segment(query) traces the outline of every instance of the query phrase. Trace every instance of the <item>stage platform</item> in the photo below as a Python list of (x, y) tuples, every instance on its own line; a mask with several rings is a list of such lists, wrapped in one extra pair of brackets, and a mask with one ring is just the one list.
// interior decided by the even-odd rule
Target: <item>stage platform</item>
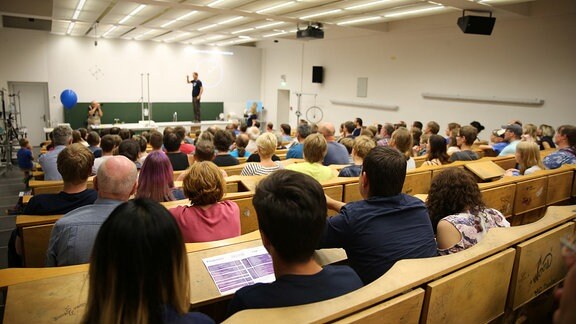
[[(129, 123), (107, 124), (102, 124), (97, 126), (93, 126), (92, 129), (98, 130), (109, 129), (113, 127), (118, 127), (124, 129), (129, 129), (134, 131), (138, 131), (157, 130), (161, 132), (167, 127), (171, 127), (182, 126), (188, 129), (192, 126), (199, 126), (202, 131), (207, 129), (212, 126), (216, 126), (222, 128), (231, 123), (231, 121), (204, 121), (197, 123), (189, 121), (163, 122), (141, 121), (138, 123)], [(44, 128), (44, 131), (47, 137), (50, 132), (52, 132), (53, 128)]]

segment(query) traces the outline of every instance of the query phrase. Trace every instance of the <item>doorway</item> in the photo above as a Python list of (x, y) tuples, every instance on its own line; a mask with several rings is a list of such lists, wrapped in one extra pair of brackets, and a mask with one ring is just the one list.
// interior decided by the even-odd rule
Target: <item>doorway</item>
[(278, 89), (277, 96), (277, 119), (276, 124), (279, 125), (283, 123), (290, 123), (290, 90), (282, 89)]
[(45, 139), (44, 127), (46, 127), (46, 121), (50, 120), (48, 88), (48, 83), (42, 82), (8, 82), (8, 87), (11, 95), (15, 96), (15, 103), (17, 107), (10, 107), (10, 110), (15, 111), (20, 110), (20, 116), (16, 115), (18, 126), (22, 131), (23, 127), (27, 129), (27, 138), (32, 146), (39, 146)]

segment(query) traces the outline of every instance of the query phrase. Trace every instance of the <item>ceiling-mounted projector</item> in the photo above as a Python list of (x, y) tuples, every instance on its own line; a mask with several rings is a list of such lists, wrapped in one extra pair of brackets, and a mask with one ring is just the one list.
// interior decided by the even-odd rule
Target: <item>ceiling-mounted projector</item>
[(322, 27), (319, 23), (317, 26), (310, 25), (306, 27), (308, 28), (302, 29), (298, 29), (297, 33), (296, 35), (298, 39), (323, 39), (324, 37), (324, 30), (323, 32)]
[[(483, 12), (484, 13), (489, 13), (489, 17), (479, 16), (466, 15), (466, 10), (464, 10), (462, 16), (458, 18), (457, 24), (464, 33), (469, 34), (487, 35), (491, 35), (493, 30), (496, 18), (492, 17), (492, 12)], [(483, 11), (474, 11), (476, 12), (481, 12)], [(475, 12), (472, 10), (467, 10), (471, 11)]]

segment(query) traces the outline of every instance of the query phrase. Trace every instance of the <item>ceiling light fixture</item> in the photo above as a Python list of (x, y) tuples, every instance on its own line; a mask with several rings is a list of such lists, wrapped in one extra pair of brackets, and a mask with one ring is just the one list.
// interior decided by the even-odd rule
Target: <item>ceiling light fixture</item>
[(168, 22), (162, 25), (161, 24), (161, 28), (163, 28), (167, 27), (172, 24), (178, 21), (184, 20), (186, 18), (198, 12), (196, 11), (192, 11), (188, 13), (175, 19)]
[(112, 26), (109, 30), (102, 35), (102, 37), (105, 37), (112, 32), (118, 28), (118, 26)]
[(86, 1), (87, 0), (80, 0), (77, 6), (73, 15), (73, 20), (77, 20), (82, 9)]
[(70, 35), (75, 25), (75, 22), (70, 22), (70, 23), (67, 29), (66, 34), (69, 35)]
[(243, 16), (239, 16), (239, 17), (232, 18), (218, 23), (216, 24), (220, 25), (227, 24), (235, 21), (240, 20), (244, 18)]
[(299, 19), (305, 20), (310, 18), (322, 16), (328, 15), (340, 12), (343, 10), (341, 9), (334, 9), (336, 10), (332, 10), (319, 13), (314, 14), (301, 17)]
[(267, 28), (274, 26), (280, 25), (285, 23), (286, 22), (278, 21), (280, 22), (275, 22), (262, 25), (256, 27), (256, 29), (260, 29)]
[(290, 5), (294, 4), (297, 1), (291, 1), (283, 3), (271, 7), (256, 11), (257, 14), (260, 14), (277, 9)]
[(256, 28), (248, 28), (246, 29), (239, 30), (232, 32), (230, 33), (232, 34), (236, 34), (245, 32), (254, 30)]
[(345, 21), (336, 24), (339, 25), (345, 25), (352, 24), (369, 21), (378, 20), (383, 18), (380, 16), (377, 16), (373, 17), (369, 17), (356, 19)]
[(286, 31), (283, 31), (279, 32), (265, 35), (261, 36), (265, 38), (272, 37), (282, 35), (287, 33)]
[(211, 24), (213, 25), (208, 25), (198, 29), (196, 30), (201, 31), (208, 29), (218, 26), (218, 24)]
[(345, 8), (345, 10), (352, 10), (359, 9), (363, 8), (380, 4), (385, 3), (391, 1), (389, 0), (379, 0), (381, 1), (376, 1), (358, 5), (353, 6)]
[(224, 2), (224, 0), (215, 0), (217, 1), (213, 1), (213, 2), (208, 4), (207, 6), (210, 7), (214, 6), (220, 3)]
[(416, 14), (425, 12), (432, 11), (445, 8), (442, 4), (441, 6), (438, 6), (420, 9), (404, 11), (384, 15), (385, 18), (397, 17), (402, 16)]
[(121, 20), (120, 19), (119, 24), (123, 24), (124, 23), (141, 11), (141, 10), (147, 6), (147, 5), (144, 4), (140, 4), (140, 5), (125, 17)]

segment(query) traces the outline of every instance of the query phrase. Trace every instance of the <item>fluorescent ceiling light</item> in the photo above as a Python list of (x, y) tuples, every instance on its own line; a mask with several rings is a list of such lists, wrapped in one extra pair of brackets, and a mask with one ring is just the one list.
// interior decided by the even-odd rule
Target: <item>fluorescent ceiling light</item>
[(269, 37), (272, 37), (282, 35), (288, 33), (285, 31), (281, 31), (283, 32), (279, 32), (265, 35), (261, 36), (265, 38)]
[(214, 35), (216, 36), (212, 36), (205, 39), (208, 40), (215, 40), (220, 39), (225, 37), (227, 36), (221, 35)]
[(135, 40), (139, 40), (140, 39), (146, 35), (149, 34), (155, 30), (149, 30), (139, 35), (134, 38)]
[(203, 50), (193, 49), (189, 49), (189, 51), (193, 53), (209, 54), (226, 55), (230, 55), (228, 56), (234, 55), (234, 52), (229, 51), (211, 50)]
[(244, 18), (243, 16), (239, 16), (239, 17), (232, 18), (218, 23), (216, 24), (220, 25), (230, 23)]
[(215, 1), (214, 1), (208, 4), (208, 5), (206, 6), (211, 7), (220, 3), (224, 2), (224, 0), (217, 0)]
[(75, 22), (70, 22), (70, 23), (66, 32), (67, 35), (70, 35), (75, 25)]
[(340, 12), (343, 10), (341, 9), (334, 9), (336, 10), (332, 10), (319, 13), (314, 14), (301, 17), (298, 19), (302, 19), (304, 20), (310, 18), (321, 16), (328, 15)]
[(240, 37), (238, 38), (245, 39), (250, 39), (252, 38), (248, 36), (244, 36), (242, 35), (237, 37)]
[(281, 21), (280, 22), (276, 22), (270, 23), (263, 25), (257, 26), (256, 29), (268, 28), (269, 27), (280, 25), (286, 23)]
[(86, 1), (87, 0), (80, 0), (77, 6), (73, 15), (73, 20), (77, 20), (82, 9)]
[(175, 19), (168, 22), (162, 25), (161, 24), (161, 28), (164, 28), (178, 21), (180, 21), (198, 12), (196, 11), (192, 11), (188, 13)]
[(369, 17), (356, 19), (345, 21), (336, 24), (339, 25), (345, 25), (357, 23), (369, 21), (378, 20), (383, 18), (379, 16), (374, 16), (376, 17)]
[(117, 26), (112, 26), (109, 30), (102, 35), (102, 37), (105, 37), (112, 32), (118, 28)]
[(218, 24), (211, 24), (213, 25), (208, 25), (198, 29), (196, 30), (200, 31), (204, 30), (218, 26)]
[(363, 4), (353, 6), (345, 8), (347, 10), (351, 10), (360, 9), (366, 7), (375, 5), (391, 1), (389, 0), (381, 0), (379, 1), (375, 1)]
[(435, 6), (437, 7), (432, 7), (420, 9), (412, 10), (405, 11), (388, 14), (384, 15), (385, 18), (388, 18), (401, 16), (415, 14), (441, 9), (446, 7), (442, 6)]
[(142, 4), (140, 5), (125, 17), (120, 21), (119, 20), (119, 24), (122, 24), (131, 18), (142, 10), (142, 9), (147, 6), (144, 4)]
[(230, 33), (232, 34), (236, 34), (245, 32), (254, 30), (254, 28), (248, 28), (246, 29), (239, 30), (232, 32)]
[(260, 14), (277, 9), (290, 5), (294, 4), (297, 1), (291, 1), (283, 3), (271, 7), (256, 11), (257, 14)]

